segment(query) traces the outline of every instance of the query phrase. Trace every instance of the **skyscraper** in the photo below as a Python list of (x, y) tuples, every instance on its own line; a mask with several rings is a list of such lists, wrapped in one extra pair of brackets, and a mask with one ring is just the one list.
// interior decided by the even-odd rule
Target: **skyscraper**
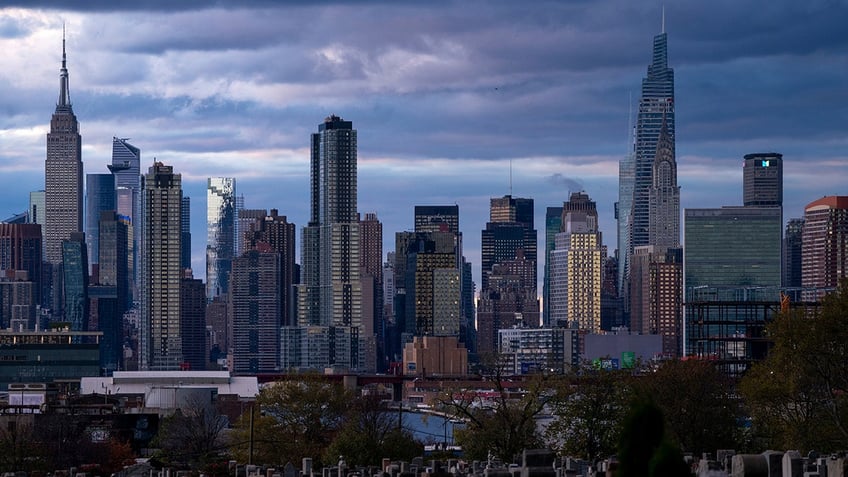
[(383, 356), (383, 324), (382, 293), (383, 289), (382, 262), (382, 246), (383, 234), (382, 223), (378, 220), (377, 213), (366, 213), (364, 219), (359, 221), (360, 233), (360, 275), (362, 286), (362, 314), (363, 320), (362, 337), (365, 341), (367, 349), (365, 351), (366, 369), (375, 371), (379, 365), (382, 369), (382, 363), (378, 363), (378, 357)]
[(280, 255), (265, 245), (262, 251), (256, 249), (247, 251), (233, 261), (232, 290), (230, 296), (230, 311), (232, 318), (232, 350), (233, 372), (239, 374), (266, 372), (274, 372), (279, 370), (280, 351), (280, 276)]
[(71, 331), (89, 331), (88, 323), (89, 313), (88, 288), (88, 260), (84, 232), (73, 232), (69, 239), (62, 241), (63, 256), (64, 312), (64, 320), (70, 324)]
[[(674, 161), (675, 139), (674, 73), (668, 66), (667, 34), (663, 32), (653, 38), (653, 62), (648, 66), (647, 75), (643, 80), (636, 127), (633, 197), (631, 214), (629, 254), (632, 254), (633, 247), (650, 244), (650, 226), (652, 222), (652, 212), (650, 201), (651, 191), (654, 184), (654, 172), (659, 145), (665, 161), (667, 153)], [(663, 223), (671, 230), (679, 230), (679, 215), (653, 219), (653, 221)], [(664, 127), (667, 135), (662, 144), (659, 140)], [(653, 213), (668, 213), (668, 210), (655, 210)], [(676, 186), (676, 166), (674, 171), (673, 185)]]
[(773, 207), (726, 207), (714, 209), (686, 209), (684, 228), (685, 241), (684, 254), (684, 288), (688, 298), (692, 289), (698, 287), (773, 287), (775, 291), (781, 285), (781, 247), (782, 227), (780, 209)]
[(96, 270), (99, 259), (99, 227), (101, 216), (101, 212), (112, 211), (116, 210), (115, 182), (113, 174), (86, 174), (85, 208), (85, 228), (90, 270), (93, 275)]
[(649, 243), (661, 247), (678, 247), (680, 242), (680, 188), (677, 184), (677, 168), (673, 138), (669, 134), (667, 120), (664, 115), (659, 135), (652, 173), (652, 183), (649, 193)]
[(10, 224), (0, 223), (0, 269), (9, 272), (22, 270), (27, 272), (27, 279), (33, 283), (32, 293), (33, 305), (40, 304), (42, 275), (42, 237), (41, 226), (37, 224)]
[(122, 315), (131, 306), (128, 302), (130, 282), (129, 283), (127, 255), (129, 243), (129, 224), (127, 219), (113, 211), (101, 212), (100, 219), (99, 236), (99, 285), (115, 287), (117, 317), (118, 321)]
[(459, 233), (459, 210), (458, 205), (448, 206), (436, 206), (416, 205), (414, 209), (414, 228), (415, 232), (448, 232)]
[(56, 265), (62, 263), (62, 241), (70, 238), (71, 233), (83, 231), (83, 164), (81, 160), (81, 139), (78, 121), (73, 111), (69, 92), (68, 71), (66, 65), (65, 42), (63, 37), (62, 65), (60, 71), (60, 88), (58, 101), (50, 125), (50, 131), (47, 135), (47, 150), (45, 166), (45, 236), (46, 261)]
[(181, 256), (180, 261), (182, 269), (192, 269), (191, 256), (192, 252), (191, 247), (191, 213), (190, 208), (191, 204), (190, 197), (184, 196), (182, 200), (181, 211)]
[(141, 188), (140, 149), (129, 143), (127, 138), (119, 138), (113, 137), (112, 150), (112, 162), (108, 168), (115, 178), (117, 212), (130, 222), (128, 252), (128, 270), (131, 287), (131, 295), (135, 296), (137, 286), (141, 230)]
[(772, 153), (753, 153), (744, 155), (743, 180), (743, 206), (782, 206), (783, 190), (783, 179), (782, 154)]
[(800, 218), (788, 219), (785, 229), (783, 244), (783, 277), (782, 286), (785, 288), (800, 288), (802, 285), (802, 239), (804, 219)]
[(194, 278), (190, 271), (184, 271), (185, 274), (180, 283), (180, 319), (183, 360), (180, 369), (205, 370), (207, 361), (206, 338), (206, 301), (205, 288), (202, 280)]
[(551, 254), (555, 248), (555, 235), (560, 232), (562, 221), (562, 207), (548, 207), (546, 210), (545, 233), (545, 253), (543, 283), (543, 309), (542, 320), (543, 326), (550, 326), (550, 315), (551, 299), (550, 295), (551, 273)]
[(228, 293), (229, 277), (235, 252), (236, 236), (235, 179), (231, 178), (216, 177), (207, 179), (207, 235), (206, 258), (206, 289), (207, 301), (221, 294)]
[[(311, 135), (311, 166), (310, 219), (303, 231), (302, 250), (302, 279), (298, 294), (299, 304), (298, 320), (301, 326), (315, 325), (324, 326), (349, 327), (354, 337), (362, 324), (362, 316), (359, 250), (359, 226), (357, 214), (357, 133), (351, 123), (331, 114), (319, 127), (318, 133)], [(356, 347), (351, 347), (352, 356), (341, 356), (341, 352), (333, 355), (333, 361), (359, 363)]]
[[(555, 243), (550, 256), (550, 304), (549, 317), (551, 326), (568, 326), (572, 319), (569, 315), (570, 294), (571, 286), (569, 275), (569, 255), (571, 247), (571, 236), (575, 234), (593, 234), (598, 233), (598, 217), (596, 203), (590, 200), (588, 195), (583, 192), (573, 192), (561, 208), (560, 229), (554, 236)], [(597, 301), (600, 307), (600, 294)], [(595, 261), (588, 264), (594, 265)]]
[[(295, 251), (296, 247), (295, 234), (295, 224), (288, 222), (287, 217), (279, 214), (277, 209), (271, 209), (270, 214), (263, 209), (241, 209), (239, 219), (243, 226), (239, 228), (243, 233), (243, 243), (244, 251), (257, 250), (268, 252), (268, 248), (280, 256), (279, 267), (279, 277), (280, 315), (278, 319), (280, 326), (295, 326), (296, 306), (294, 302), (294, 283), (296, 278)], [(253, 217), (251, 221), (242, 221), (242, 217)]]
[(140, 256), (142, 260), (139, 274), (140, 306), (139, 367), (143, 370), (180, 370), (183, 362), (180, 288), (183, 275), (180, 265), (181, 243), (181, 210), (182, 200), (181, 175), (173, 173), (173, 167), (155, 161), (142, 180), (142, 214), (143, 220)]
[(837, 287), (840, 281), (848, 277), (848, 196), (828, 196), (812, 202), (805, 207), (805, 213), (802, 238), (802, 276), (803, 298), (810, 301), (820, 299), (823, 295)]
[[(517, 198), (508, 195), (501, 198), (492, 198), (490, 205), (490, 219), (482, 233), (482, 249), (481, 253), (482, 271), (481, 278), (483, 291), (488, 288), (488, 277), (491, 273), (493, 265), (505, 260), (514, 260), (517, 256), (517, 250), (522, 249), (524, 259), (537, 263), (537, 233), (534, 227), (534, 206), (533, 199)], [(533, 280), (532, 287), (536, 289), (536, 284)]]

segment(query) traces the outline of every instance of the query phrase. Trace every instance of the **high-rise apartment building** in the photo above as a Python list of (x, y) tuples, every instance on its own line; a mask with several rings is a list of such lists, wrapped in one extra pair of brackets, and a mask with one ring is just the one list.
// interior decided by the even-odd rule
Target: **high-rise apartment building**
[(682, 352), (682, 314), (683, 304), (682, 293), (683, 289), (682, 248), (666, 248), (649, 245), (636, 247), (632, 263), (631, 278), (632, 296), (634, 300), (630, 307), (631, 313), (630, 331), (641, 334), (657, 334), (662, 336), (664, 356), (679, 357)]
[[(298, 293), (299, 306), (298, 321), (301, 326), (320, 326), (349, 327), (354, 340), (358, 340), (358, 332), (362, 324), (362, 314), (359, 248), (359, 224), (357, 214), (357, 132), (350, 122), (333, 115), (326, 118), (311, 139), (311, 164), (310, 217), (308, 225), (303, 229), (302, 252), (302, 278)], [(359, 359), (357, 346), (349, 346), (352, 355), (344, 356), (344, 349), (331, 355), (334, 363), (351, 363), (356, 367)]]
[(81, 138), (77, 119), (73, 111), (69, 92), (68, 71), (66, 65), (65, 42), (63, 37), (62, 65), (60, 71), (60, 88), (58, 101), (50, 125), (50, 131), (47, 135), (47, 149), (45, 167), (45, 227), (44, 231), (46, 255), (46, 261), (56, 265), (62, 263), (62, 241), (70, 238), (71, 233), (83, 231), (83, 164), (81, 160)]
[[(630, 230), (630, 249), (627, 253), (632, 253), (633, 247), (650, 244), (650, 231), (651, 217), (650, 196), (654, 181), (653, 176), (661, 133), (665, 126), (668, 142), (663, 147), (663, 151), (670, 149), (673, 159), (675, 145), (674, 71), (668, 65), (667, 33), (663, 32), (653, 38), (653, 59), (642, 82), (642, 88), (636, 125), (633, 197)], [(679, 216), (665, 218), (664, 222), (672, 227), (676, 219), (678, 223), (677, 227), (679, 231)]]
[[(295, 224), (288, 222), (286, 216), (279, 214), (277, 209), (271, 209), (269, 214), (263, 209), (243, 209), (239, 218), (243, 226), (239, 228), (242, 232), (244, 252), (255, 250), (266, 252), (273, 251), (280, 255), (279, 287), (280, 305), (280, 315), (279, 320), (280, 326), (296, 326), (296, 304), (294, 300), (294, 286), (296, 278), (295, 251), (296, 247), (295, 238)], [(241, 220), (250, 217), (250, 220)]]
[(280, 320), (280, 255), (265, 245), (265, 251), (249, 250), (233, 261), (232, 290), (230, 296), (230, 312), (232, 319), (232, 352), (233, 372), (237, 374), (261, 373), (271, 373), (279, 370), (280, 362), (281, 325)]
[(17, 271), (26, 271), (26, 279), (33, 283), (31, 294), (33, 301), (32, 305), (41, 303), (42, 262), (42, 233), (41, 226), (37, 224), (12, 224), (0, 223), (0, 269), (10, 273)]
[(840, 281), (848, 277), (848, 196), (828, 196), (812, 202), (805, 207), (805, 212), (802, 239), (802, 276), (803, 298), (807, 301), (819, 300), (823, 296), (837, 287)]
[(560, 232), (554, 235), (555, 244), (550, 256), (550, 326), (568, 326), (576, 321), (581, 329), (601, 331), (601, 295), (603, 272), (603, 264), (606, 256), (598, 226), (598, 215), (595, 202), (584, 192), (573, 192), (567, 202), (563, 202)]
[(212, 300), (215, 296), (228, 293), (229, 277), (233, 258), (235, 253), (236, 225), (235, 189), (236, 185), (234, 178), (215, 177), (207, 179), (207, 235), (206, 258), (206, 290), (207, 300)]
[(182, 200), (181, 211), (181, 223), (180, 227), (181, 231), (181, 256), (180, 261), (182, 270), (192, 269), (191, 256), (192, 252), (191, 243), (191, 210), (190, 212), (191, 202), (190, 197), (184, 196)]
[[(519, 250), (516, 259), (502, 261), (494, 265), (490, 277), (489, 288), (481, 290), (477, 313), (477, 352), (484, 358), (493, 358), (492, 354), (498, 351), (498, 334), (499, 330), (515, 327), (538, 327), (540, 322), (539, 301), (535, 291), (535, 262), (524, 258)], [(533, 286), (527, 283), (532, 280)]]
[(139, 366), (141, 370), (180, 370), (184, 362), (182, 336), (180, 291), (183, 274), (180, 264), (181, 244), (181, 213), (182, 199), (181, 174), (175, 174), (172, 167), (156, 161), (142, 179), (142, 211), (141, 264), (139, 276), (140, 307)]
[(366, 213), (364, 219), (359, 220), (360, 234), (360, 277), (362, 285), (362, 310), (363, 324), (361, 336), (365, 343), (366, 369), (376, 371), (378, 365), (381, 369), (385, 366), (378, 358), (384, 355), (383, 351), (384, 347), (383, 301), (382, 248), (383, 233), (382, 224), (379, 220), (376, 213)]
[(782, 154), (770, 152), (771, 153), (753, 153), (744, 155), (743, 172), (743, 206), (782, 206), (783, 192), (783, 177)]
[(90, 272), (96, 277), (96, 271), (99, 260), (99, 228), (101, 213), (116, 210), (116, 201), (114, 176), (110, 174), (86, 174), (85, 208), (85, 236), (88, 248)]

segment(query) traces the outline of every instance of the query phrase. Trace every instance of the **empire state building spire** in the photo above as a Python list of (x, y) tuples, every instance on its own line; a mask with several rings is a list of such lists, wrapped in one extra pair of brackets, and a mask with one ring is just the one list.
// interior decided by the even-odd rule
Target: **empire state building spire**
[(60, 86), (59, 97), (57, 105), (56, 112), (72, 111), (69, 90), (68, 74), (66, 56), (66, 49), (65, 47), (66, 43), (64, 30), (63, 26), (62, 58), (62, 65), (60, 71)]

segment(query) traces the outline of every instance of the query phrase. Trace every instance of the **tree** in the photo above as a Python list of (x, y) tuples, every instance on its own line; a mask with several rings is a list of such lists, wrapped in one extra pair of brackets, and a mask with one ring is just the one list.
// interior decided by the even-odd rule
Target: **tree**
[(358, 396), (351, 404), (344, 425), (325, 453), (325, 461), (330, 462), (339, 455), (344, 456), (348, 466), (358, 466), (379, 465), (383, 457), (395, 460), (409, 460), (423, 453), (422, 445), (416, 441), (409, 431), (398, 428), (396, 416), (387, 409), (381, 397), (374, 395)]
[(564, 455), (584, 458), (593, 461), (608, 457), (615, 453), (622, 422), (624, 418), (629, 397), (629, 373), (625, 371), (604, 370), (587, 367), (578, 374), (568, 377), (557, 386), (555, 394), (548, 404), (554, 420), (546, 429), (545, 436), (549, 446)]
[(540, 447), (543, 441), (536, 424), (536, 418), (543, 411), (545, 404), (545, 392), (550, 386), (550, 376), (537, 374), (527, 378), (522, 389), (516, 392), (511, 392), (505, 387), (506, 380), (497, 372), (492, 381), (495, 396), (491, 399), (484, 399), (477, 393), (458, 391), (448, 393), (440, 399), (440, 403), (447, 414), (466, 421), (465, 429), (455, 429), (456, 442), (463, 448), (464, 455), (470, 460), (486, 460), (491, 450), (493, 456), (505, 462), (510, 462), (525, 449)]
[(662, 363), (659, 367), (636, 378), (633, 383), (635, 394), (643, 399), (652, 399), (665, 416), (666, 436), (685, 450), (698, 455), (724, 448), (737, 448), (739, 443), (739, 422), (742, 416), (740, 403), (735, 395), (733, 382), (710, 362), (701, 360), (671, 360)]
[(848, 282), (843, 281), (837, 290), (824, 297), (818, 309), (798, 309), (782, 311), (767, 328), (767, 334), (774, 344), (765, 360), (755, 365), (743, 378), (740, 387), (752, 419), (755, 437), (760, 440), (759, 444), (775, 448), (793, 448), (803, 450), (831, 451), (843, 448), (848, 436), (848, 329), (845, 325), (845, 319), (848, 314)]
[[(341, 384), (327, 381), (318, 376), (303, 376), (301, 380), (280, 382), (262, 389), (258, 397), (253, 429), (253, 464), (283, 465), (288, 462), (298, 462), (305, 457), (311, 457), (317, 467), (332, 462), (322, 460), (325, 452), (342, 428), (350, 405), (354, 400), (353, 393), (344, 389)], [(250, 428), (249, 415), (245, 415), (238, 422), (233, 441), (233, 450), (238, 461), (247, 462), (249, 457)]]
[(34, 465), (37, 461), (39, 447), (35, 440), (32, 423), (33, 415), (18, 415), (9, 417), (8, 421), (4, 421), (4, 426), (0, 426), (0, 472), (30, 471), (38, 469)]
[(199, 399), (189, 400), (187, 405), (178, 409), (171, 415), (162, 420), (155, 444), (160, 448), (160, 453), (157, 457), (164, 462), (173, 465), (199, 468), (210, 464), (220, 459), (225, 448), (223, 434), (228, 425), (227, 418), (220, 413), (211, 402), (204, 402)]
[(664, 419), (661, 411), (652, 401), (635, 401), (625, 419), (620, 436), (618, 451), (619, 459), (619, 466), (618, 477), (643, 477), (649, 475), (650, 462), (663, 441), (664, 429)]

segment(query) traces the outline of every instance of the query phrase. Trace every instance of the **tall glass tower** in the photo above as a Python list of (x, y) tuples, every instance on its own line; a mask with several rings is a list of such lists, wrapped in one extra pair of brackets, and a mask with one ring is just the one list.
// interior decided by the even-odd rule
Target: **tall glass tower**
[[(667, 34), (664, 32), (654, 37), (653, 48), (653, 61), (648, 67), (647, 75), (642, 82), (642, 94), (640, 99), (636, 127), (633, 199), (631, 215), (629, 253), (637, 246), (650, 244), (650, 231), (651, 217), (650, 196), (654, 182), (653, 178), (657, 153), (661, 132), (665, 126), (668, 142), (662, 146), (670, 149), (671, 159), (673, 163), (675, 151), (674, 71), (668, 67), (667, 56)], [(670, 228), (675, 228), (679, 231), (679, 214), (674, 217), (668, 217), (663, 220)], [(676, 168), (674, 182), (676, 186)]]
[(135, 296), (136, 282), (138, 278), (138, 269), (141, 231), (141, 196), (140, 149), (129, 143), (127, 138), (119, 138), (113, 137), (112, 162), (108, 168), (115, 178), (116, 200), (117, 211), (130, 225), (129, 231), (128, 258), (128, 270), (131, 286), (131, 295)]
[(91, 269), (99, 263), (99, 228), (101, 216), (101, 212), (114, 211), (116, 207), (115, 182), (113, 174), (86, 174), (85, 210), (85, 237), (88, 248), (89, 265)]
[(208, 302), (219, 295), (228, 293), (229, 283), (229, 277), (235, 252), (236, 226), (237, 219), (236, 214), (235, 191), (236, 183), (234, 178), (217, 177), (207, 179), (207, 236), (206, 259), (206, 294)]

